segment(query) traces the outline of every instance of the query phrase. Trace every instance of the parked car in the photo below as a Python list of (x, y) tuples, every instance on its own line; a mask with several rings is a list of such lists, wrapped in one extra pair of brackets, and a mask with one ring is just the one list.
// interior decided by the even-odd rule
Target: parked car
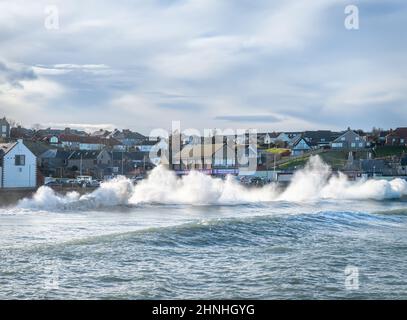
[(56, 181), (50, 181), (46, 183), (45, 186), (52, 187), (62, 187), (62, 184), (60, 182)]

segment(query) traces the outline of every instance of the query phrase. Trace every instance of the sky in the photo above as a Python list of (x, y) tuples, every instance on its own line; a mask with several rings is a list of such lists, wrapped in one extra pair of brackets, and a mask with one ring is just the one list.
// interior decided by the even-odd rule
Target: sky
[[(271, 131), (326, 129), (343, 130), (349, 127), (368, 130), (374, 126), (384, 128), (407, 126), (407, 2), (403, 0), (280, 0), (116, 0), (112, 1), (80, 0), (38, 0), (34, 1), (2, 0), (0, 4), (0, 114), (27, 126), (84, 128), (88, 130), (127, 128), (146, 134), (156, 128), (170, 129), (172, 121), (180, 121), (182, 128), (256, 129)], [(354, 4), (359, 10), (359, 30), (345, 29), (345, 8)]]

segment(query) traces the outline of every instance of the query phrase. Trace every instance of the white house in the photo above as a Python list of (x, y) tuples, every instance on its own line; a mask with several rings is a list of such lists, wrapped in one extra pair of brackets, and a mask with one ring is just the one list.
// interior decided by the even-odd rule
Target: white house
[(18, 140), (17, 142), (4, 144), (0, 144), (0, 188), (33, 188), (37, 186), (36, 157), (24, 144), (22, 140)]

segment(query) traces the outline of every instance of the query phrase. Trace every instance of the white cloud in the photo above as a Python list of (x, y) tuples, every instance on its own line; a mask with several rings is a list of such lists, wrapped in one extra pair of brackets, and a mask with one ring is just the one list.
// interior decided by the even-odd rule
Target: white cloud
[[(404, 81), (406, 72), (406, 45), (401, 41), (406, 24), (406, 10), (402, 1), (361, 1), (361, 29), (353, 34), (343, 28), (344, 4), (342, 0), (275, 1), (261, 0), (254, 2), (241, 0), (137, 1), (118, 0), (101, 2), (94, 0), (53, 1), (60, 13), (60, 29), (51, 31), (44, 29), (45, 7), (50, 2), (43, 0), (32, 2), (18, 0), (5, 0), (0, 3), (0, 59), (22, 66), (31, 66), (38, 79), (19, 79), (14, 82), (0, 73), (0, 111), (30, 124), (44, 121), (58, 123), (112, 123), (147, 131), (153, 127), (169, 127), (171, 120), (182, 120), (190, 126), (210, 127), (227, 124), (213, 119), (220, 116), (243, 115), (271, 115), (279, 117), (279, 123), (270, 123), (270, 128), (285, 126), (292, 128), (329, 127), (349, 126), (349, 119), (343, 111), (351, 112), (356, 107), (360, 110), (359, 123), (371, 127), (371, 121), (384, 121), (383, 125), (399, 124), (401, 111), (386, 112), (385, 105), (393, 104), (396, 111), (405, 108), (406, 101)], [(377, 118), (362, 118), (362, 114), (374, 110)], [(227, 125), (242, 126), (243, 121), (228, 121)], [(264, 125), (249, 121), (244, 126)], [(388, 13), (384, 18), (382, 13), (388, 6)]]

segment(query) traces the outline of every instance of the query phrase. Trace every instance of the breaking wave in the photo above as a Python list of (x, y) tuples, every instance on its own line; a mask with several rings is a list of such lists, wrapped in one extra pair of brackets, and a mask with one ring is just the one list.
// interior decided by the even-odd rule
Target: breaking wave
[(292, 181), (285, 190), (281, 191), (275, 183), (259, 188), (249, 188), (241, 184), (230, 176), (223, 180), (211, 177), (198, 172), (193, 172), (179, 179), (174, 173), (161, 166), (154, 169), (147, 179), (134, 186), (130, 180), (120, 177), (104, 183), (94, 192), (84, 195), (74, 192), (63, 195), (58, 194), (48, 187), (41, 187), (32, 198), (27, 198), (20, 201), (17, 207), (32, 209), (52, 209), (76, 207), (96, 208), (121, 205), (158, 204), (222, 205), (282, 201), (296, 202), (315, 201), (326, 199), (355, 200), (371, 199), (376, 200), (397, 199), (407, 195), (407, 182), (402, 179), (395, 179), (391, 181), (381, 180), (361, 180), (357, 182), (351, 181), (342, 173), (332, 174), (331, 168), (317, 156), (311, 158), (305, 168), (296, 172), (293, 177)]

